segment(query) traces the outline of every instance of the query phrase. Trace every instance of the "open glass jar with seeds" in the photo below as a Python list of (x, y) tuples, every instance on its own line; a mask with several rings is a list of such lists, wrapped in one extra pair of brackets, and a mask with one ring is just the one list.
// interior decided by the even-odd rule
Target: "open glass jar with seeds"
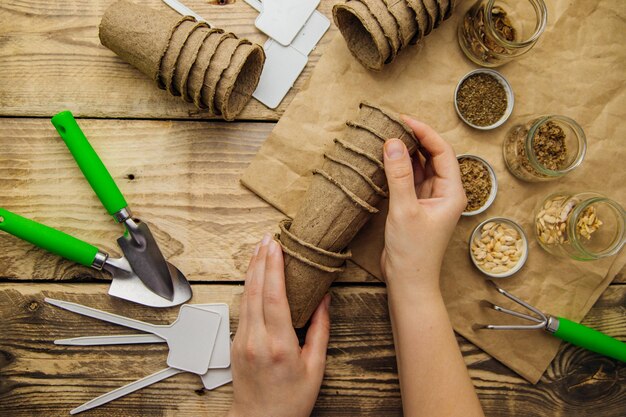
[(532, 182), (547, 181), (557, 179), (570, 172), (582, 163), (587, 149), (586, 138), (582, 128), (573, 120), (564, 116), (550, 115), (531, 119), (527, 122), (513, 126), (507, 133), (503, 143), (503, 156), (508, 169), (513, 175), (522, 180)]
[(547, 9), (543, 0), (478, 0), (468, 11), (459, 25), (458, 34), (459, 43), (463, 51), (468, 58), (479, 65), (487, 67), (496, 67), (504, 64), (529, 51), (535, 44), (545, 29), (547, 21)]
[(620, 251), (626, 241), (626, 212), (618, 203), (598, 193), (592, 192), (575, 193), (559, 192), (549, 196), (538, 205), (534, 215), (536, 236), (539, 243), (544, 249), (553, 254), (560, 256), (567, 256), (577, 260), (593, 260), (613, 255)]

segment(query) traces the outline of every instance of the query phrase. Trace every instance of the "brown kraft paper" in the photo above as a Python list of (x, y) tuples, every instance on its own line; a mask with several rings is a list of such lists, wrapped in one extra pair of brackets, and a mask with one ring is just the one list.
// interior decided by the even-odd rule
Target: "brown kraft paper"
[[(511, 306), (486, 285), (484, 277), (471, 265), (467, 242), (471, 231), (480, 221), (493, 216), (509, 217), (520, 223), (530, 238), (529, 260), (515, 276), (497, 281), (499, 285), (548, 313), (580, 321), (620, 270), (626, 265), (626, 250), (617, 256), (593, 262), (583, 262), (553, 257), (539, 247), (533, 235), (532, 210), (546, 195), (559, 190), (594, 190), (605, 194), (626, 206), (626, 170), (622, 169), (625, 152), (622, 138), (626, 136), (626, 74), (620, 70), (626, 64), (626, 34), (622, 23), (626, 18), (626, 3), (609, 1), (555, 0), (548, 3), (548, 26), (538, 43), (529, 53), (498, 69), (511, 83), (515, 93), (515, 107), (509, 121), (500, 128), (490, 131), (479, 131), (466, 126), (455, 113), (452, 98), (457, 81), (475, 67), (460, 51), (456, 32), (460, 19), (473, 2), (459, 4), (448, 24), (441, 26), (421, 48), (409, 48), (382, 72), (372, 72), (363, 67), (350, 53), (343, 38), (336, 34), (300, 92), (293, 100), (243, 176), (243, 183), (288, 216), (293, 217), (301, 207), (312, 178), (311, 171), (323, 163), (323, 154), (335, 146), (332, 139), (346, 135), (345, 120), (354, 120), (354, 110), (360, 101), (367, 100), (412, 116), (429, 124), (453, 146), (457, 154), (470, 153), (483, 157), (492, 164), (498, 177), (499, 191), (494, 204), (482, 215), (460, 219), (443, 261), (441, 276), (442, 292), (455, 330), (504, 364), (532, 382), (537, 382), (556, 354), (561, 341), (543, 332), (489, 332), (472, 330), (473, 323), (508, 323), (512, 319), (480, 307), (479, 300), (486, 299)], [(576, 120), (584, 129), (588, 143), (587, 155), (581, 166), (558, 181), (541, 183), (527, 183), (516, 180), (507, 170), (502, 159), (502, 142), (507, 130), (517, 123), (541, 114), (563, 114)], [(381, 278), (379, 262), (386, 212), (384, 200), (379, 206), (380, 210), (352, 242), (353, 261)]]

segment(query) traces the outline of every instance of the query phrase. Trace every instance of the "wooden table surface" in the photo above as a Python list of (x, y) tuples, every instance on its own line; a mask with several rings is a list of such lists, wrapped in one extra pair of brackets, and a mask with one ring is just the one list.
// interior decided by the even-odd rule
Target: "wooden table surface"
[[(330, 37), (326, 36), (298, 82), (277, 111), (270, 111), (253, 99), (236, 122), (211, 121), (194, 107), (155, 88), (148, 79), (99, 44), (97, 33), (98, 20), (111, 0), (69, 1), (1, 0), (0, 11), (0, 204), (6, 208), (63, 230), (113, 253), (121, 230), (105, 212), (48, 120), (59, 111), (70, 109), (118, 183), (137, 216), (149, 222), (167, 257), (193, 281), (194, 302), (225, 302), (231, 304), (231, 328), (236, 330), (241, 279), (254, 244), (266, 231), (275, 231), (281, 214), (239, 184), (239, 177), (301, 85), (305, 82)], [(46, 296), (64, 299), (163, 324), (175, 318), (177, 309), (155, 310), (108, 297), (106, 276), (60, 259), (8, 235), (0, 233), (0, 416), (63, 416), (76, 405), (165, 367), (165, 346), (64, 347), (51, 344), (57, 338), (118, 332), (120, 328), (52, 308), (42, 301)], [(333, 287), (332, 324), (327, 370), (314, 416), (391, 416), (402, 415), (392, 338), (383, 284), (353, 264)], [(622, 364), (565, 344), (539, 383), (534, 387), (460, 336), (458, 341), (487, 416), (624, 416), (626, 412), (626, 367)], [(232, 385), (206, 392), (197, 376), (181, 374), (85, 414), (95, 416), (177, 416), (224, 415), (230, 404)], [(252, 25), (256, 13), (242, 0), (186, 0), (188, 5), (215, 24), (262, 43), (264, 39)], [(626, 277), (623, 270), (587, 316), (584, 323), (626, 341)], [(329, 17), (332, 0), (322, 0), (320, 10)], [(149, 6), (164, 7), (158, 0), (141, 0)]]

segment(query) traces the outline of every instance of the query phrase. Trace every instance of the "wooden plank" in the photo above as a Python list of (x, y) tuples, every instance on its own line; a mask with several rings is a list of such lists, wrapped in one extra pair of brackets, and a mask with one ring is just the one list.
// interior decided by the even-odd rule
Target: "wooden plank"
[[(83, 119), (79, 123), (114, 177), (135, 213), (150, 223), (164, 253), (193, 281), (240, 280), (244, 273), (253, 247), (264, 233), (277, 231), (277, 222), (284, 216), (239, 184), (239, 177), (273, 127), (271, 123), (230, 123)], [(0, 204), (7, 209), (60, 229), (114, 254), (119, 254), (115, 241), (122, 231), (110, 218), (89, 186), (57, 133), (47, 119), (4, 118), (0, 135)], [(101, 273), (66, 261), (6, 234), (0, 232), (0, 278), (17, 279), (66, 280), (104, 277)], [(338, 279), (342, 282), (379, 282), (376, 278), (351, 263), (346, 272)], [(615, 282), (626, 282), (623, 270)]]
[[(240, 280), (243, 276), (254, 246), (266, 232), (276, 232), (278, 221), (284, 216), (240, 184), (238, 178), (274, 125), (267, 123), (240, 123), (180, 122), (125, 120), (80, 120), (80, 125), (118, 184), (135, 214), (149, 223), (166, 256), (193, 281)], [(112, 220), (89, 186), (63, 142), (47, 119), (3, 119), (0, 140), (0, 203), (4, 208), (62, 230), (114, 254), (120, 254), (116, 242), (123, 229)], [(101, 273), (63, 260), (5, 233), (0, 233), (0, 277), (14, 279), (44, 279), (103, 278)], [(358, 267), (352, 266), (344, 276), (346, 281), (378, 281)]]
[[(156, 323), (166, 323), (176, 316), (176, 310), (155, 310), (112, 299), (105, 295), (106, 287), (100, 284), (46, 284), (26, 285), (1, 284), (0, 289), (0, 309), (3, 313), (0, 331), (0, 415), (23, 416), (39, 415), (62, 416), (71, 408), (89, 399), (164, 367), (166, 352), (165, 346), (72, 347), (56, 346), (51, 343), (53, 339), (85, 335), (122, 333), (124, 329), (63, 311), (43, 303), (44, 296), (69, 300)], [(332, 288), (331, 336), (324, 382), (314, 416), (401, 416), (401, 409), (392, 337), (388, 319), (385, 290), (381, 288), (357, 286), (339, 287)], [(561, 351), (538, 385), (532, 386), (462, 338), (457, 337), (487, 416), (622, 416), (626, 403), (623, 387), (626, 382), (625, 365), (567, 345)], [(198, 378), (192, 375), (179, 375), (91, 412), (85, 416), (225, 415), (232, 396), (232, 386), (228, 385), (211, 392), (204, 391)], [(586, 318), (585, 323), (622, 340), (626, 340), (626, 322), (625, 318), (626, 286), (614, 285), (609, 288)], [(230, 285), (194, 285), (194, 302), (225, 302), (231, 305), (231, 329), (237, 328), (238, 302), (242, 287)]]
[[(99, 43), (98, 26), (105, 9), (114, 0), (96, 0), (79, 2), (23, 0), (3, 0), (0, 5), (0, 116), (49, 116), (68, 107), (77, 115), (85, 117), (150, 118), (176, 118), (207, 119), (207, 113), (155, 87), (149, 79)], [(255, 11), (243, 1), (233, 2), (186, 0), (186, 4), (215, 25), (262, 44), (267, 38), (254, 27)], [(308, 77), (321, 52), (317, 50), (310, 55), (310, 61), (302, 76), (277, 111), (272, 111), (253, 99), (241, 114), (239, 119), (276, 120)], [(168, 7), (159, 0), (135, 0), (135, 2), (163, 9)], [(324, 0), (318, 9), (329, 17), (333, 1)], [(329, 32), (321, 43), (325, 44), (332, 38)]]

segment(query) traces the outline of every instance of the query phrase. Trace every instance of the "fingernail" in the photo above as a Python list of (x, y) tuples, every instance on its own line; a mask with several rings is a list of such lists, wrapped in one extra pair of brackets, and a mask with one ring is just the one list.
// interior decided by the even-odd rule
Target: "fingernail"
[(253, 256), (257, 256), (260, 248), (260, 244), (257, 243), (253, 252)]
[(275, 254), (277, 251), (279, 247), (279, 245), (275, 240), (271, 240), (271, 241), (269, 244), (269, 248), (268, 253), (271, 255)]
[(327, 294), (324, 300), (325, 307), (328, 308), (330, 304), (331, 300), (331, 298), (330, 294)]
[(261, 246), (267, 246), (271, 239), (271, 235), (268, 233), (266, 233), (263, 238), (261, 242)]
[(403, 156), (406, 148), (402, 141), (398, 139), (390, 139), (385, 142), (385, 147), (384, 145), (386, 155), (388, 159), (393, 160), (398, 159)]

